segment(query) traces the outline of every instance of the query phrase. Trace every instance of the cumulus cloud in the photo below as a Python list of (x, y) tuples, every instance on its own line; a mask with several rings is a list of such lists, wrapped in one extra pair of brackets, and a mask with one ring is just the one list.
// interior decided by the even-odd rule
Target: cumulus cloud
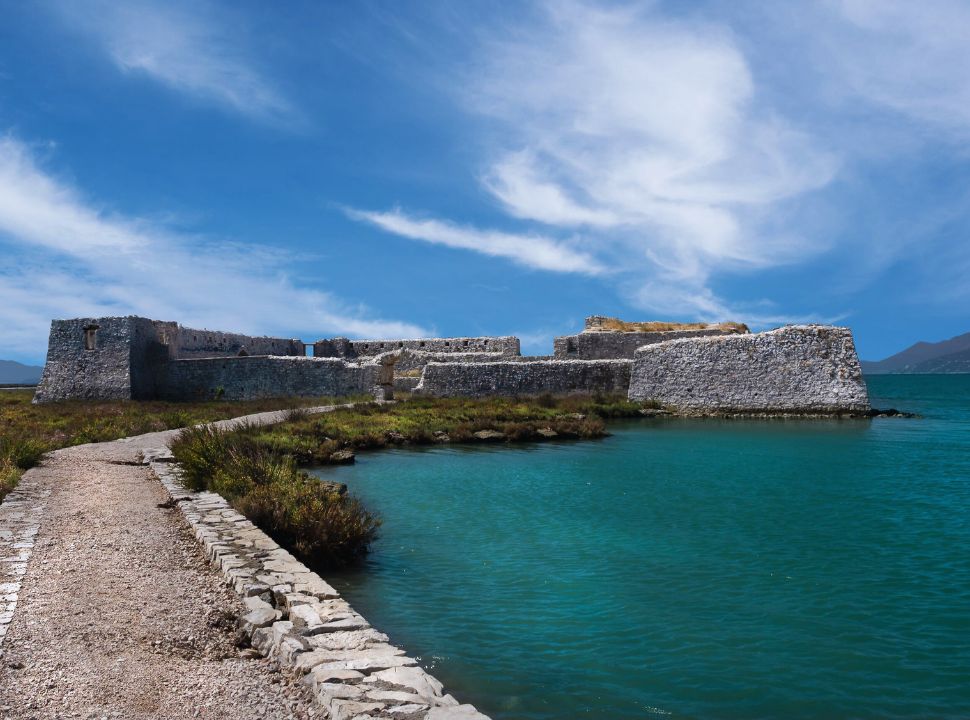
[[(551, 245), (557, 237), (579, 238), (573, 248), (589, 259), (550, 269), (545, 254), (515, 256), (514, 260), (537, 268), (582, 272), (591, 264), (640, 281), (624, 283), (634, 304), (660, 312), (709, 316), (724, 313), (725, 305), (710, 291), (710, 279), (717, 273), (751, 271), (796, 262), (827, 249), (819, 239), (772, 231), (767, 221), (778, 206), (830, 183), (839, 161), (761, 98), (737, 41), (725, 27), (666, 19), (644, 6), (599, 8), (567, 2), (548, 5), (538, 26), (508, 29), (485, 41), (471, 75), (461, 83), (462, 101), (485, 121), (492, 137), (501, 137), (483, 160), (482, 185), (506, 214), (541, 230)], [(455, 227), (442, 221), (402, 224), (403, 213), (394, 212), (384, 229), (410, 238), (429, 240), (432, 229)], [(490, 232), (463, 227), (464, 246), (494, 255), (491, 244), (472, 240)], [(511, 236), (502, 235), (510, 246), (518, 244)]]
[(108, 2), (79, 3), (59, 1), (52, 6), (71, 26), (93, 38), (122, 72), (142, 74), (175, 90), (259, 120), (289, 124), (297, 120), (298, 112), (245, 52), (242, 41), (226, 32), (229, 22), (204, 3), (161, 3), (150, 0), (134, 0), (122, 3)]
[(0, 138), (0, 244), (15, 247), (17, 262), (0, 265), (0, 306), (5, 325), (6, 350), (34, 357), (45, 345), (50, 319), (60, 317), (136, 314), (179, 321), (185, 324), (254, 333), (284, 334), (301, 332), (379, 337), (426, 336), (429, 330), (407, 323), (370, 317), (365, 309), (355, 308), (325, 292), (300, 286), (287, 278), (287, 258), (275, 249), (211, 240), (174, 231), (158, 224), (109, 212), (84, 199), (78, 190), (42, 169), (29, 146), (10, 136)]

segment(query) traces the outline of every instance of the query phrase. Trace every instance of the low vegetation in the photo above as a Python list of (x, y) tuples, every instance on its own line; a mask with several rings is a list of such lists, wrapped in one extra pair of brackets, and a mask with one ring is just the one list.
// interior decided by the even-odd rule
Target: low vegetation
[(0, 391), (0, 500), (13, 489), (23, 472), (37, 464), (46, 451), (80, 444), (117, 439), (126, 436), (175, 428), (252, 413), (300, 405), (305, 406), (325, 404), (333, 401), (325, 398), (297, 399), (292, 398), (229, 403), (216, 401), (195, 403), (137, 402), (90, 402), (76, 401), (38, 405), (32, 405), (33, 389)]
[(643, 406), (620, 398), (556, 399), (549, 397), (527, 400), (494, 398), (478, 400), (417, 398), (391, 405), (363, 405), (318, 415), (294, 412), (286, 422), (267, 427), (246, 426), (228, 432), (196, 427), (182, 432), (173, 445), (173, 452), (183, 471), (183, 479), (192, 489), (208, 489), (223, 495), (240, 511), (313, 568), (323, 570), (359, 561), (375, 538), (380, 522), (340, 487), (317, 480), (297, 467), (303, 465), (345, 461), (349, 451), (384, 447), (388, 445), (510, 441), (600, 437), (606, 434), (604, 419), (639, 416)]
[(259, 442), (256, 427), (244, 427), (229, 431), (205, 427), (194, 427), (182, 431), (171, 448), (182, 469), (182, 481), (191, 489), (217, 492), (227, 499), (234, 507), (309, 564), (319, 570), (344, 566), (361, 558), (375, 537), (380, 521), (363, 508), (359, 500), (345, 494), (342, 487), (320, 481), (297, 468), (293, 457), (275, 453)]
[(605, 436), (605, 419), (638, 416), (643, 406), (618, 397), (578, 398), (558, 398), (546, 397), (527, 399), (497, 398), (477, 399), (455, 398), (417, 398), (391, 405), (367, 405), (320, 415), (299, 417), (285, 423), (256, 430), (255, 436), (257, 443), (278, 455), (293, 457), (298, 464), (323, 464), (341, 461), (342, 451), (375, 449), (390, 445), (411, 444), (423, 445), (446, 442), (461, 443), (589, 438)]
[(660, 332), (708, 329), (747, 333), (749, 329), (745, 324), (736, 322), (708, 323), (645, 322), (629, 322), (614, 318), (608, 318), (602, 322), (600, 326), (603, 330), (625, 332)]
[(37, 464), (48, 450), (185, 426), (172, 450), (184, 469), (184, 480), (192, 489), (207, 489), (220, 493), (240, 511), (317, 570), (343, 566), (361, 559), (374, 539), (381, 522), (341, 487), (315, 479), (299, 466), (347, 461), (355, 451), (391, 445), (546, 440), (605, 436), (605, 419), (638, 416), (643, 406), (619, 397), (446, 399), (420, 398), (389, 405), (364, 404), (314, 416), (295, 409), (282, 424), (260, 427), (246, 426), (227, 432), (193, 425), (260, 411), (334, 403), (333, 398), (281, 399), (247, 402), (166, 403), (162, 402), (72, 402), (32, 405), (32, 390), (0, 392), (0, 499), (13, 488), (24, 471)]

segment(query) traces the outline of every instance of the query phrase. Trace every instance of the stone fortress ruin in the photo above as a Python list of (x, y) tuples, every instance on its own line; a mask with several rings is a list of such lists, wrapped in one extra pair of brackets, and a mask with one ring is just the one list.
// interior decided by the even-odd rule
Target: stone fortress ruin
[(589, 317), (582, 333), (555, 338), (552, 356), (523, 356), (516, 337), (470, 337), (380, 340), (321, 339), (315, 342), (185, 328), (175, 323), (130, 316), (52, 321), (47, 360), (34, 402), (73, 400), (239, 400), (288, 396), (344, 396), (375, 393), (379, 398), (391, 398), (395, 389), (428, 396), (467, 397), (584, 394), (623, 394), (636, 401), (650, 401), (684, 414), (863, 414), (871, 408), (850, 329), (819, 325), (793, 325), (755, 334), (742, 324), (632, 323), (600, 316)]

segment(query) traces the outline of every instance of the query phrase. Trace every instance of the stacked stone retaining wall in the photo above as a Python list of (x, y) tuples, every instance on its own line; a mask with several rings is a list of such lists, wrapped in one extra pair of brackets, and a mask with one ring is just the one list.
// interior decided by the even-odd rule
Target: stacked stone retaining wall
[(300, 357), (242, 357), (171, 361), (158, 369), (157, 395), (161, 400), (190, 401), (218, 398), (229, 400), (249, 400), (273, 397), (295, 397), (348, 396), (371, 392), (377, 379), (378, 367), (375, 363), (349, 363), (340, 359)]
[(430, 363), (425, 366), (421, 381), (415, 389), (415, 393), (443, 397), (478, 397), (493, 396), (593, 394), (601, 393), (610, 394), (627, 392), (629, 386), (632, 360), (572, 360), (564, 361), (552, 360), (548, 361), (508, 361), (481, 363)]
[(867, 413), (871, 407), (851, 332), (848, 328), (816, 325), (785, 326), (765, 333), (674, 340), (641, 348), (636, 352), (628, 398), (638, 401), (655, 401), (679, 412), (690, 414), (816, 414)]
[(217, 493), (188, 491), (179, 481), (179, 472), (166, 448), (145, 452), (145, 458), (195, 532), (211, 563), (221, 572), (226, 581), (242, 598), (247, 610), (238, 619), (239, 627), (254, 649), (302, 676), (331, 720), (349, 720), (353, 718), (404, 718), (408, 720), (489, 720), (486, 716), (444, 692), (443, 685), (402, 649), (389, 643), (389, 637), (370, 626), (329, 584), (235, 510)]
[(497, 337), (468, 337), (377, 340), (350, 340), (343, 338), (337, 338), (317, 341), (314, 345), (314, 357), (341, 357), (351, 359), (359, 357), (369, 357), (397, 350), (405, 350), (429, 353), (487, 353), (505, 356), (520, 354), (520, 343), (518, 338), (511, 336)]

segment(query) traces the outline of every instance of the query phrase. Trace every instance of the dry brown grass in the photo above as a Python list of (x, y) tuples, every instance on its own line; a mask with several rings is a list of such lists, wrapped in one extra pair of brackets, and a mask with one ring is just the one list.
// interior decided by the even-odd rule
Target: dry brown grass
[(601, 329), (607, 331), (630, 332), (666, 332), (673, 331), (713, 329), (741, 333), (746, 333), (750, 330), (745, 324), (736, 322), (708, 323), (689, 323), (667, 322), (630, 322), (621, 320), (617, 318), (609, 318), (601, 323)]

